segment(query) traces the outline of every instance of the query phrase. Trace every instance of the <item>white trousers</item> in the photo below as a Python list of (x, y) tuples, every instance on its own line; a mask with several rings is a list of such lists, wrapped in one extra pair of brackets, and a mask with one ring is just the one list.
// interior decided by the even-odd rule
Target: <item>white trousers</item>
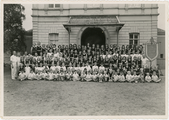
[(17, 67), (16, 63), (12, 63), (11, 66), (11, 78), (14, 79), (17, 77)]

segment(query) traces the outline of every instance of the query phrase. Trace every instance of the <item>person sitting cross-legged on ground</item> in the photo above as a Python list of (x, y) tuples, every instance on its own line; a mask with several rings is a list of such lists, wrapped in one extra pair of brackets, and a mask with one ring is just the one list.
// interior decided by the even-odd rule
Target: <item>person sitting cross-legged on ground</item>
[(79, 75), (78, 76), (76, 69), (73, 74), (73, 81), (79, 81), (80, 80)]
[(117, 72), (118, 71), (115, 71), (113, 77), (113, 82), (115, 82), (119, 81), (119, 76)]
[(156, 71), (154, 71), (153, 70), (152, 81), (158, 83), (162, 80), (157, 76)]
[(145, 81), (149, 83), (153, 80), (152, 79), (149, 73), (146, 73)]
[(85, 80), (88, 82), (92, 81), (92, 78), (90, 70), (89, 72), (88, 70)]
[(35, 78), (36, 77), (34, 72), (33, 71), (32, 69), (28, 75), (27, 79), (30, 80), (34, 80)]
[(134, 71), (133, 74), (133, 78), (135, 83), (138, 83), (139, 77), (136, 73), (136, 71)]
[(132, 76), (130, 71), (128, 71), (126, 77), (126, 81), (131, 82), (133, 82), (134, 81), (133, 76)]
[(26, 80), (27, 76), (25, 72), (22, 70), (21, 70), (19, 74), (18, 79), (21, 81)]
[(121, 82), (125, 82), (125, 79), (123, 71), (120, 71), (119, 80)]

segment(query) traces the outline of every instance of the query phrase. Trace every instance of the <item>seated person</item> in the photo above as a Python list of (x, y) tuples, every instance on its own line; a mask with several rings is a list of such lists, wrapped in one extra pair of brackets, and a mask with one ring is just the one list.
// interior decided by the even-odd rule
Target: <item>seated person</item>
[(121, 82), (125, 82), (125, 79), (123, 71), (120, 71), (119, 80)]
[(149, 83), (153, 80), (152, 79), (149, 73), (146, 73), (145, 81)]
[(18, 79), (21, 81), (26, 80), (27, 77), (26, 72), (25, 74), (23, 70), (21, 70), (19, 74)]
[(152, 81), (158, 83), (162, 80), (157, 76), (156, 71), (154, 71), (153, 70)]

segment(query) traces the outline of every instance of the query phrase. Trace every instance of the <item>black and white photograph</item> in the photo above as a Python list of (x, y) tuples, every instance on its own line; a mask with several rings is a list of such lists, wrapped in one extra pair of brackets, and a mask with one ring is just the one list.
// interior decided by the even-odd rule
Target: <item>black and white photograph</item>
[(14, 3), (2, 3), (3, 17), (3, 67), (3, 117), (22, 117), (51, 116), (55, 117), (62, 116), (115, 116), (144, 116), (148, 116), (156, 118), (167, 118), (168, 111), (167, 91), (167, 68), (166, 64), (167, 48), (167, 40), (166, 35), (167, 31), (166, 2), (119, 2), (109, 2), (81, 3), (77, 1), (72, 3), (46, 2), (47, 3), (27, 2), (16, 2)]

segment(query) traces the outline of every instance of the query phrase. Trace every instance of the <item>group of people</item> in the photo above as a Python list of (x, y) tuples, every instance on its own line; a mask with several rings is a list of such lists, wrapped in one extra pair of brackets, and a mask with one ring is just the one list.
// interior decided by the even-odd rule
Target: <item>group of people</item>
[(149, 66), (149, 60), (145, 57), (143, 47), (142, 45), (137, 46), (135, 45), (123, 45), (120, 47), (116, 45), (98, 45), (93, 44), (81, 45), (72, 44), (68, 45), (60, 45), (56, 46), (55, 44), (48, 44), (48, 45), (37, 43), (32, 46), (30, 55), (26, 52), (21, 56), (20, 52), (13, 51), (13, 54), (10, 59), (11, 61), (12, 79), (18, 79), (22, 81), (25, 80), (38, 80), (61, 81), (79, 81), (110, 82), (132, 82), (136, 83), (141, 82), (160, 82), (161, 80), (159, 75), (159, 71), (157, 66)]

